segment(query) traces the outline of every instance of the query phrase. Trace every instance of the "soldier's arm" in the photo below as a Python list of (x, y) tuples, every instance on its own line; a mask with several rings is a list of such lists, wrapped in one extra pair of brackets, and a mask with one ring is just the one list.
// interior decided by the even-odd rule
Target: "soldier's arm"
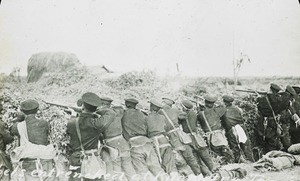
[(204, 121), (204, 119), (201, 112), (198, 114), (197, 115), (197, 121), (199, 124), (201, 129), (203, 130), (203, 129), (205, 125), (203, 119)]
[(224, 116), (226, 112), (226, 107), (224, 106), (219, 106), (221, 107), (217, 107), (216, 106), (215, 111), (218, 115), (220, 118)]
[(187, 119), (187, 114), (183, 112), (180, 112), (178, 115), (178, 120), (179, 124), (183, 123), (181, 122)]
[(16, 136), (20, 136), (18, 131), (17, 126), (18, 123), (14, 123), (12, 127), (10, 129), (11, 134)]
[(11, 143), (13, 141), (13, 137), (7, 129), (4, 124), (5, 123), (1, 124), (0, 125), (0, 133), (5, 144)]
[(116, 118), (116, 113), (115, 113), (111, 111), (109, 112), (107, 112), (102, 115), (98, 118), (94, 118), (92, 119), (92, 123), (96, 129), (97, 129), (101, 132), (103, 132), (106, 127), (109, 124)]

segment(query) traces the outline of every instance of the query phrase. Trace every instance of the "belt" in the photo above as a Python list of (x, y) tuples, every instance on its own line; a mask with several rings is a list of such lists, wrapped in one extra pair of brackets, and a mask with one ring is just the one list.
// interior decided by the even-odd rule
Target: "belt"
[[(84, 155), (88, 156), (92, 156), (94, 153), (95, 156), (99, 156), (98, 150), (97, 149), (93, 149), (91, 150), (86, 150), (84, 151)], [(82, 150), (81, 152), (83, 152)]]
[(198, 133), (193, 132), (191, 133), (186, 133), (191, 136), (193, 135), (196, 135)]
[(178, 127), (179, 128), (175, 128), (167, 132), (169, 134), (177, 131), (181, 129)]
[(144, 136), (136, 136), (131, 138), (130, 137), (129, 141), (132, 141), (142, 138), (146, 137)]
[[(24, 158), (20, 159), (20, 161), (27, 162), (34, 162), (38, 160), (38, 159), (39, 158)], [(39, 159), (40, 161), (53, 161), (53, 159)]]
[(109, 142), (123, 138), (123, 135), (122, 134), (111, 138), (105, 139), (104, 138), (104, 143), (109, 143)]
[[(219, 133), (217, 132), (222, 132), (222, 130), (213, 130), (215, 131), (210, 131), (205, 133), (204, 136), (207, 137), (212, 134)], [(190, 134), (190, 133), (189, 132), (189, 134)]]
[(160, 148), (167, 147), (167, 146), (171, 146), (169, 143), (159, 144), (158, 140), (162, 138), (168, 139), (162, 134), (159, 135), (155, 136), (151, 137), (151, 138), (154, 142), (154, 144)]

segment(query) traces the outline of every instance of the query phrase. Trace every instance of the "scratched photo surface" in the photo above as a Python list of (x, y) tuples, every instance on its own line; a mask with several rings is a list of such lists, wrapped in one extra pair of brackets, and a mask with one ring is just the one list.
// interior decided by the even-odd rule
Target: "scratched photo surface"
[[(259, 160), (262, 156), (258, 150), (257, 129), (261, 115), (258, 109), (258, 97), (262, 97), (271, 92), (272, 83), (282, 88), (279, 92), (282, 97), (290, 89), (286, 86), (292, 86), (297, 94), (291, 101), (290, 105), (299, 100), (300, 80), (300, 3), (296, 0), (283, 1), (279, 0), (226, 0), (220, 1), (198, 0), (130, 0), (126, 1), (94, 0), (0, 0), (0, 72), (1, 130), (12, 131), (17, 119), (22, 119), (22, 101), (35, 100), (39, 105), (36, 117), (47, 122), (49, 126), (47, 141), (56, 148), (57, 155), (54, 159), (57, 174), (55, 178), (62, 180), (68, 180), (69, 175), (72, 138), (67, 132), (68, 124), (74, 114), (78, 116), (82, 113), (82, 96), (87, 92), (91, 92), (102, 98), (112, 98), (111, 109), (121, 108), (121, 112), (116, 111), (121, 121), (126, 104), (124, 99), (135, 98), (138, 102), (136, 109), (141, 111), (149, 121), (153, 110), (153, 104), (164, 104), (164, 97), (171, 98), (174, 102), (173, 107), (181, 112), (186, 108), (182, 101), (187, 99), (192, 105), (192, 109), (196, 114), (198, 119), (205, 106), (207, 95), (215, 98), (214, 107), (224, 106), (223, 95), (231, 95), (234, 99), (234, 105), (241, 109), (241, 114), (255, 161)], [(235, 178), (232, 170), (239, 168), (248, 172), (240, 180), (298, 180), (300, 175), (299, 158), (293, 156), (292, 165), (287, 164), (280, 169), (268, 165), (258, 169), (257, 163), (223, 163), (222, 158), (212, 151), (208, 144), (209, 153), (212, 161), (220, 170), (211, 172), (212, 176), (202, 177), (193, 175), (193, 170), (179, 151), (168, 153), (177, 166), (176, 174), (171, 176), (173, 180), (191, 180), (195, 179), (216, 180), (220, 177), (226, 178), (226, 172), (232, 172), (231, 179)], [(19, 145), (18, 135), (0, 149), (3, 155), (10, 156)], [(296, 106), (290, 114), (289, 121), (299, 119), (300, 108)], [(201, 122), (196, 122), (195, 131), (205, 137), (206, 133)], [(283, 141), (284, 136), (276, 138), (279, 146), (277, 150), (288, 152)], [(157, 166), (166, 171), (161, 159), (163, 155), (154, 150), (158, 158)], [(105, 104), (103, 100), (95, 113), (103, 117), (101, 109)], [(11, 170), (16, 170), (18, 164), (13, 162)], [(127, 177), (121, 174), (115, 177), (119, 180)], [(290, 125), (286, 129), (283, 123), (278, 123), (285, 129), (291, 132)], [(8, 173), (1, 169), (0, 178)], [(144, 180), (156, 179), (149, 174)], [(98, 147), (105, 146), (104, 137)], [(102, 153), (97, 156), (107, 162)], [(279, 120), (283, 113), (274, 116)], [(167, 118), (161, 113), (167, 125)], [(190, 173), (195, 177), (187, 177)], [(29, 133), (29, 137), (36, 134)]]

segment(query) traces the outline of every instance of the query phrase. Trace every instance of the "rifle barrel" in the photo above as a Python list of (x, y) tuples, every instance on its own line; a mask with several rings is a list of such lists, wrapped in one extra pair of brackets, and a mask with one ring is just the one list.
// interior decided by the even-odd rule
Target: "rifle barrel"
[(236, 89), (236, 91), (241, 92), (254, 93), (263, 94), (267, 94), (267, 92), (266, 91), (262, 91), (250, 90)]
[(60, 104), (50, 102), (44, 101), (42, 101), (49, 105), (56, 106), (64, 108), (70, 108), (76, 111), (77, 112), (81, 112), (81, 108), (80, 107), (76, 107), (68, 106)]

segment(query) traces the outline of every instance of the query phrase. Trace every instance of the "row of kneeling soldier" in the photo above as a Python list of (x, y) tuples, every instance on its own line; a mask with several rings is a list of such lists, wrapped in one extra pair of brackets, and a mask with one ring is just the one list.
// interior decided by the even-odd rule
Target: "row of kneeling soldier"
[[(150, 112), (146, 114), (137, 108), (139, 101), (133, 98), (125, 99), (126, 110), (121, 106), (112, 106), (113, 99), (106, 97), (100, 97), (90, 91), (82, 95), (82, 109), (78, 115), (72, 110), (72, 116), (68, 122), (66, 132), (70, 137), (69, 171), (65, 175), (70, 180), (149, 180), (153, 179), (162, 180), (172, 179), (174, 180), (186, 177), (203, 177), (208, 176), (217, 171), (219, 166), (216, 162), (216, 155), (221, 156), (226, 163), (253, 161), (250, 143), (243, 122), (241, 110), (233, 105), (234, 98), (230, 96), (223, 96), (224, 106), (214, 107), (216, 98), (209, 96), (205, 96), (205, 109), (197, 113), (193, 110), (194, 105), (190, 100), (181, 100), (181, 110), (174, 107), (175, 101), (170, 98), (163, 98), (162, 101), (154, 100), (149, 100)], [(27, 100), (21, 103), (20, 109), (26, 116), (17, 119), (10, 130), (12, 134), (19, 137), (20, 145), (12, 152), (11, 159), (16, 165), (11, 178), (16, 181), (22, 178), (26, 180), (58, 180), (54, 162), (56, 155), (55, 147), (49, 143), (49, 123), (44, 120), (38, 119), (36, 114), (40, 105), (34, 100)], [(13, 138), (1, 136), (1, 142), (10, 143)], [(6, 169), (11, 169), (11, 165), (6, 164)], [(6, 130), (2, 135), (9, 135)], [(179, 165), (177, 158), (181, 158)], [(0, 163), (5, 163), (3, 158)]]

